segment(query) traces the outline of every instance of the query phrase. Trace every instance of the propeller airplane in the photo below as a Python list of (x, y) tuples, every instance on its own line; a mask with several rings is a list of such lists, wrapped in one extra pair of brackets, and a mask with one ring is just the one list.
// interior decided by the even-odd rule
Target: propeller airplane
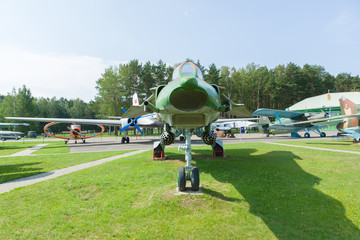
[[(178, 187), (180, 191), (186, 191), (186, 181), (190, 181), (192, 190), (197, 191), (199, 188), (199, 181), (200, 181), (198, 168), (191, 165), (191, 135), (194, 134), (200, 137), (205, 144), (212, 146), (214, 157), (224, 157), (224, 153), (222, 141), (216, 140), (216, 136), (211, 129), (211, 124), (218, 119), (220, 112), (225, 112), (238, 117), (252, 117), (243, 104), (236, 104), (228, 97), (223, 92), (224, 88), (217, 85), (205, 82), (200, 68), (192, 62), (187, 61), (178, 65), (175, 69), (173, 73), (172, 81), (166, 85), (162, 85), (152, 88), (152, 95), (145, 100), (141, 105), (137, 103), (133, 103), (129, 110), (125, 112), (122, 118), (129, 118), (127, 125), (122, 127), (126, 129), (132, 125), (136, 128), (144, 117), (150, 113), (156, 113), (158, 120), (164, 123), (164, 131), (161, 136), (160, 141), (154, 142), (153, 159), (159, 159), (164, 158), (164, 147), (173, 143), (176, 136), (185, 135), (185, 144), (179, 147), (185, 151), (185, 157), (186, 163), (185, 167), (180, 167), (178, 174)], [(85, 119), (38, 118), (14, 117), (6, 117), (6, 119), (15, 120), (50, 122), (59, 122), (83, 124), (97, 124), (117, 126), (122, 126), (121, 120)]]
[[(300, 131), (305, 131), (304, 137), (309, 139), (310, 135), (310, 131), (316, 132), (322, 137), (326, 137), (326, 133), (320, 131), (321, 128), (325, 128), (331, 126), (335, 126), (345, 121), (344, 119), (352, 117), (360, 116), (360, 114), (344, 115), (333, 117), (329, 117), (329, 114), (323, 112), (312, 115), (308, 113), (294, 112), (280, 110), (268, 109), (259, 109), (252, 113), (255, 116), (260, 116), (258, 126), (260, 131), (266, 134), (267, 138), (271, 135), (286, 133), (291, 133), (291, 137), (301, 137), (298, 133)], [(273, 124), (268, 117), (274, 117), (277, 119)]]
[(74, 140), (75, 144), (77, 144), (77, 140), (82, 140), (83, 143), (87, 142), (86, 141), (86, 139), (98, 136), (102, 134), (105, 130), (105, 128), (104, 126), (100, 124), (95, 124), (101, 128), (101, 132), (90, 136), (86, 136), (82, 133), (81, 126), (82, 125), (76, 124), (72, 124), (69, 126), (67, 126), (67, 128), (72, 136), (70, 137), (65, 137), (57, 135), (54, 134), (49, 131), (49, 127), (56, 124), (58, 124), (61, 122), (50, 122), (44, 126), (44, 132), (48, 135), (52, 137), (58, 138), (65, 139), (65, 143), (66, 145), (69, 141), (70, 140)]

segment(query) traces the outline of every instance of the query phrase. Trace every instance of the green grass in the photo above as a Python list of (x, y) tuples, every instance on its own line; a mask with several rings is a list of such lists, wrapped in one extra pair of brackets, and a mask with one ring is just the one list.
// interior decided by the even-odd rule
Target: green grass
[(68, 153), (69, 151), (69, 147), (62, 141), (49, 141), (43, 143), (49, 144), (32, 153), (33, 154), (46, 154), (63, 153)]
[(0, 156), (9, 155), (35, 146), (43, 142), (31, 142), (23, 141), (19, 140), (21, 141), (11, 142), (0, 142)]
[[(312, 140), (292, 141), (287, 141), (286, 144), (297, 145), (301, 146), (316, 147), (341, 150), (352, 151), (360, 152), (360, 144), (354, 144), (352, 139), (331, 139), (333, 140), (327, 139), (323, 139), (321, 140)], [(280, 143), (286, 143), (284, 142), (277, 142)]]
[(44, 143), (49, 144), (38, 150), (32, 153), (35, 154), (44, 154), (63, 153), (67, 153), (69, 152), (69, 148), (65, 145), (63, 141), (19, 141), (15, 142), (4, 142), (0, 143), (0, 156), (10, 155), (19, 152), (33, 147), (39, 144), (43, 144)]
[(100, 159), (124, 153), (130, 151), (110, 151), (106, 152), (80, 153), (65, 154), (45, 155), (32, 156), (8, 157), (0, 158), (0, 183), (21, 178), (38, 174), (75, 165)]
[(194, 165), (199, 167), (204, 195), (174, 195), (178, 167), (184, 165), (184, 155), (175, 148), (167, 149), (168, 161), (152, 161), (150, 152), (114, 161), (0, 195), (0, 239), (167, 239), (360, 239), (360, 158), (354, 154), (336, 153), (272, 145), (261, 143), (246, 143), (226, 146), (226, 159), (213, 159), (211, 149), (206, 146), (193, 148)]

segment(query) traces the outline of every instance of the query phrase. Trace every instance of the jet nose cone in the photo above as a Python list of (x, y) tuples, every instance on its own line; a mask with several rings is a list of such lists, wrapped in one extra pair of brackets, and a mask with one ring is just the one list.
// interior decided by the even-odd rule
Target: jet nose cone
[(197, 87), (198, 86), (198, 82), (196, 78), (184, 78), (186, 79), (182, 79), (180, 84), (182, 88), (186, 89), (190, 90), (188, 89), (193, 89)]

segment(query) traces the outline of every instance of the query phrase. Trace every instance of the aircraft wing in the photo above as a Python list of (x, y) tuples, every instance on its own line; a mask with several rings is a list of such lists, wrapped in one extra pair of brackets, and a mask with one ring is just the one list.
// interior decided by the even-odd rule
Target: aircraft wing
[(271, 130), (280, 131), (295, 132), (305, 129), (303, 128), (293, 126), (289, 126), (279, 125), (275, 124), (277, 125), (273, 125), (269, 126), (268, 130), (271, 132)]
[(223, 100), (225, 100), (229, 105), (229, 107), (228, 111), (225, 111), (226, 113), (237, 116), (238, 117), (251, 117), (251, 116), (250, 112), (246, 109), (244, 104), (237, 104), (232, 101), (229, 97), (224, 94), (221, 95), (221, 96)]
[(122, 116), (122, 118), (134, 118), (151, 113), (152, 112), (144, 111), (144, 107), (142, 103), (140, 106), (131, 106)]
[(31, 124), (25, 123), (0, 123), (0, 126), (28, 126)]
[(244, 104), (239, 104), (231, 103), (231, 110), (227, 111), (229, 112), (226, 112), (232, 115), (234, 115), (238, 117), (247, 117), (251, 116), (251, 113), (246, 109)]
[(278, 118), (290, 118), (290, 119), (298, 117), (302, 115), (303, 115), (303, 113), (297, 112), (293, 112), (280, 110), (270, 109), (258, 109), (252, 113), (252, 115), (257, 116), (275, 117)]
[[(145, 111), (144, 104), (143, 102), (141, 105), (132, 105), (122, 116), (122, 118), (135, 118), (144, 115), (146, 115), (153, 112), (154, 111), (150, 111), (152, 110), (148, 108), (147, 107)], [(155, 98), (153, 93), (152, 95), (145, 100), (145, 101), (150, 102), (154, 101)]]
[(347, 134), (351, 134), (355, 139), (360, 139), (360, 127), (358, 126), (356, 127), (354, 127), (341, 129), (341, 131), (347, 133)]
[(41, 122), (53, 122), (68, 123), (87, 124), (98, 124), (116, 126), (121, 125), (121, 124), (120, 120), (113, 120), (93, 119), (81, 119), (53, 118), (40, 118), (22, 117), (5, 117), (5, 119), (12, 120), (30, 121)]
[(356, 117), (360, 117), (360, 113), (356, 113), (358, 114), (346, 115), (342, 115), (334, 117), (328, 118), (324, 118), (316, 119), (305, 121), (301, 121), (293, 123), (286, 125), (287, 126), (294, 126), (303, 124), (310, 123), (317, 126), (319, 125), (324, 126), (324, 125), (328, 126), (332, 126), (336, 125), (341, 122), (346, 118)]
[(233, 118), (231, 119), (219, 119), (214, 122), (216, 123), (231, 122), (245, 121), (254, 120), (258, 120), (258, 118)]

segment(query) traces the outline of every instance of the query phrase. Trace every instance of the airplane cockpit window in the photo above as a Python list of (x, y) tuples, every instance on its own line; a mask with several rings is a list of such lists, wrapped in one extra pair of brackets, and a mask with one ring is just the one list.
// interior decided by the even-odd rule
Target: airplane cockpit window
[(180, 71), (181, 71), (181, 75), (184, 76), (193, 76), (195, 75), (195, 71), (196, 69), (194, 67), (192, 63), (188, 62), (187, 62), (183, 64)]
[(198, 78), (203, 79), (203, 76), (201, 71), (198, 66), (191, 62), (186, 62), (182, 64), (181, 64), (177, 67), (174, 70), (172, 78), (174, 80), (178, 78), (180, 76), (193, 76)]

